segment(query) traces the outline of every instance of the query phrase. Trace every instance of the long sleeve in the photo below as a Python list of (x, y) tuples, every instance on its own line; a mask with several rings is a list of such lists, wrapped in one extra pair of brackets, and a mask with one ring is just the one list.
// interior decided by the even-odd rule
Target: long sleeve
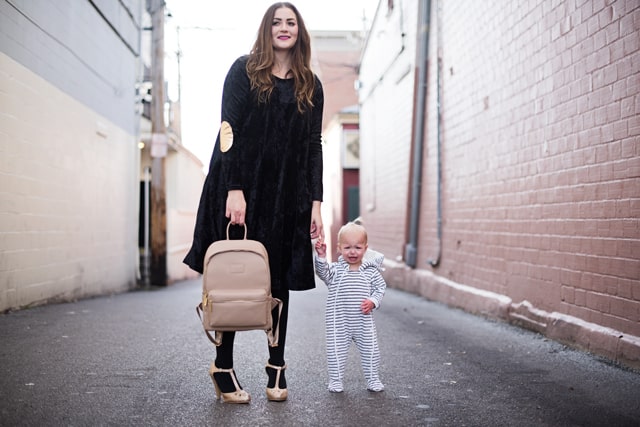
[(369, 299), (374, 302), (376, 308), (378, 308), (385, 293), (386, 289), (386, 283), (382, 275), (379, 270), (375, 269), (370, 279), (371, 281), (371, 294)]
[(308, 167), (310, 188), (312, 200), (319, 201), (323, 201), (323, 181), (322, 183), (323, 174), (322, 137), (321, 139), (324, 98), (323, 89), (320, 81), (316, 76), (315, 83), (316, 87), (313, 100), (314, 104), (312, 111), (312, 119), (309, 146), (309, 169)]
[(332, 269), (325, 258), (321, 258), (315, 257), (315, 263), (316, 273), (319, 278), (329, 287), (335, 274), (335, 269)]
[(246, 71), (246, 57), (241, 57), (234, 62), (226, 76), (223, 88), (221, 112), (221, 119), (229, 123), (234, 133), (234, 141), (232, 147), (226, 152), (220, 154), (223, 174), (226, 189), (231, 190), (242, 189), (241, 170), (242, 172), (241, 162), (242, 138), (237, 138), (237, 132), (240, 129), (247, 103), (250, 99), (250, 83)]

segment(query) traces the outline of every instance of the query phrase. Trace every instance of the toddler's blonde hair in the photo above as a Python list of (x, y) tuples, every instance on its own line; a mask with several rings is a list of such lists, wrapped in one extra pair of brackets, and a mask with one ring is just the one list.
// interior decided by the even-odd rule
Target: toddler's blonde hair
[(344, 233), (351, 232), (357, 232), (362, 234), (364, 238), (364, 243), (368, 243), (368, 236), (366, 230), (363, 225), (355, 222), (348, 222), (342, 226), (338, 232), (338, 244), (342, 243), (342, 237)]

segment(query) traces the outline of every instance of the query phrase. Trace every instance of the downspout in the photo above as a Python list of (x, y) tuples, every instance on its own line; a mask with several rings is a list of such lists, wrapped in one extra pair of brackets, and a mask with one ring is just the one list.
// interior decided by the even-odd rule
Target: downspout
[(442, 87), (441, 83), (442, 65), (441, 29), (441, 7), (440, 2), (437, 2), (437, 30), (436, 34), (438, 47), (437, 52), (437, 92), (436, 96), (437, 100), (437, 238), (438, 246), (436, 258), (430, 258), (427, 262), (433, 267), (439, 266), (442, 250), (442, 173), (441, 150), (441, 143), (442, 139), (441, 130), (442, 117), (441, 98)]
[(151, 167), (148, 166), (144, 168), (143, 180), (144, 184), (143, 196), (144, 200), (143, 211), (143, 244), (142, 267), (142, 272), (141, 277), (142, 283), (145, 288), (149, 288), (150, 284), (150, 258), (151, 254), (150, 245), (150, 228), (151, 224), (150, 219), (150, 194), (151, 172)]
[(418, 38), (418, 49), (416, 58), (418, 75), (417, 88), (417, 100), (414, 118), (414, 146), (412, 172), (410, 207), (409, 240), (405, 248), (405, 264), (415, 269), (416, 265), (418, 232), (421, 195), (422, 167), (423, 163), (425, 117), (426, 113), (426, 99), (428, 68), (429, 32), (431, 0), (420, 0), (419, 5)]

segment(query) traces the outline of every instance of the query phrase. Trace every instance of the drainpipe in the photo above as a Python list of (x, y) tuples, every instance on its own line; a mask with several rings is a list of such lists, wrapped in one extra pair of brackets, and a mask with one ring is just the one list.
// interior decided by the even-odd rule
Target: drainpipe
[(150, 237), (150, 194), (151, 172), (151, 168), (147, 166), (144, 170), (143, 180), (144, 184), (143, 197), (144, 202), (143, 207), (143, 243), (142, 266), (142, 272), (141, 277), (143, 286), (148, 289), (150, 285)]
[(417, 245), (421, 187), (424, 144), (424, 129), (425, 125), (428, 63), (430, 10), (431, 0), (420, 0), (419, 5), (418, 38), (418, 49), (416, 58), (418, 78), (416, 89), (417, 100), (414, 118), (414, 149), (413, 158), (410, 206), (409, 240), (405, 248), (405, 262), (409, 267), (416, 268)]
[(442, 119), (441, 96), (442, 87), (441, 83), (442, 67), (441, 29), (441, 7), (440, 2), (437, 2), (437, 43), (438, 47), (437, 70), (437, 155), (437, 232), (438, 248), (437, 255), (433, 258), (429, 258), (428, 263), (433, 267), (437, 267), (440, 262), (442, 247), (442, 175), (441, 152), (441, 127)]

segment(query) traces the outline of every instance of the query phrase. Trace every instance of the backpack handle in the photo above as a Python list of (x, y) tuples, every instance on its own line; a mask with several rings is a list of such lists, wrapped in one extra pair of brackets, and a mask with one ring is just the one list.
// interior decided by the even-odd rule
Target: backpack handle
[[(247, 238), (247, 229), (246, 224), (241, 224), (243, 225), (238, 224), (234, 224), (234, 225), (238, 225), (244, 227), (244, 240), (248, 239)], [(226, 236), (227, 240), (230, 240), (229, 233), (230, 226), (233, 224), (230, 221), (227, 226), (226, 232)]]

